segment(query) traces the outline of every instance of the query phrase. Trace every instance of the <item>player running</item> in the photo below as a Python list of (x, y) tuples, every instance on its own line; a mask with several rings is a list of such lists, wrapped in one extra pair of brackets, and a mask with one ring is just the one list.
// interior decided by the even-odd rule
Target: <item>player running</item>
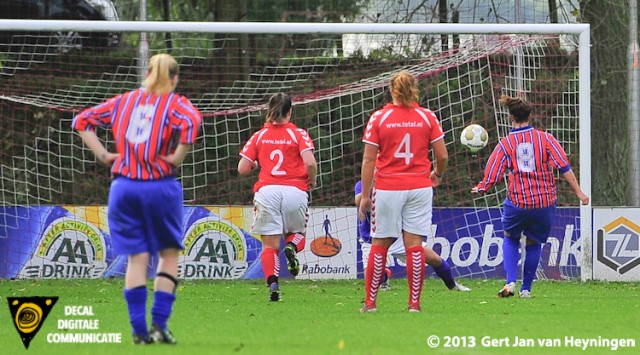
[[(463, 285), (456, 282), (448, 262), (442, 258), (432, 249), (428, 246), (426, 242), (421, 242), (425, 253), (425, 261), (427, 265), (431, 265), (436, 273), (443, 281), (448, 289), (466, 292), (470, 291), (471, 289)], [(364, 220), (358, 220), (358, 235), (362, 251), (362, 261), (367, 260), (371, 247), (370, 220), (370, 213), (367, 213)], [(406, 252), (402, 240), (398, 238), (389, 248), (388, 255), (392, 256), (406, 264)], [(390, 269), (385, 267), (382, 282), (379, 289), (385, 291), (390, 289), (390, 279), (392, 274)], [(362, 182), (358, 181), (355, 186), (355, 205), (359, 206), (361, 198)], [(366, 270), (366, 264), (364, 266)]]
[(508, 195), (504, 202), (502, 217), (504, 235), (502, 247), (506, 277), (506, 284), (498, 293), (498, 297), (510, 297), (516, 294), (517, 266), (520, 256), (520, 240), (522, 234), (526, 237), (525, 256), (523, 272), (523, 279), (519, 294), (520, 298), (530, 298), (533, 280), (540, 261), (542, 244), (546, 243), (554, 221), (557, 203), (556, 186), (554, 174), (551, 168), (558, 169), (584, 205), (589, 204), (589, 197), (582, 191), (572, 170), (565, 152), (553, 135), (533, 128), (530, 124), (530, 116), (532, 109), (529, 103), (523, 99), (503, 95), (500, 99), (500, 104), (508, 109), (513, 128), (507, 137), (502, 138), (490, 156), (485, 169), (483, 180), (471, 189), (471, 193), (484, 193), (503, 178), (504, 171), (509, 169), (508, 182)]
[[(444, 134), (436, 116), (433, 112), (417, 105), (418, 93), (416, 78), (407, 71), (400, 71), (391, 77), (390, 90), (393, 101), (371, 115), (365, 130), (363, 140), (365, 144), (361, 171), (362, 191), (358, 217), (363, 220), (367, 212), (371, 211), (371, 228), (372, 244), (365, 275), (365, 303), (360, 312), (372, 312), (377, 310), (376, 301), (377, 293), (382, 281), (388, 250), (398, 236), (402, 235), (407, 257), (407, 278), (409, 286), (408, 312), (421, 312), (420, 298), (425, 274), (425, 254), (422, 245), (422, 236), (430, 236), (432, 212), (433, 186), (439, 185), (448, 161), (448, 155), (444, 140)], [(436, 159), (436, 165), (433, 170), (429, 156), (432, 148)], [(376, 187), (373, 191), (374, 169)]]
[(254, 218), (252, 231), (261, 235), (262, 245), (261, 263), (272, 301), (280, 301), (280, 290), (278, 280), (280, 267), (279, 254), (281, 240), (284, 233), (285, 243), (285, 254), (289, 271), (294, 277), (298, 275), (300, 269), (297, 253), (301, 252), (305, 245), (305, 236), (308, 218), (308, 190), (316, 187), (317, 164), (314, 155), (314, 144), (307, 131), (297, 127), (291, 122), (292, 102), (288, 95), (281, 93), (272, 96), (269, 101), (266, 122), (261, 130), (257, 131), (246, 143), (240, 154), (241, 158), (238, 165), (238, 172), (242, 175), (246, 175), (261, 165), (258, 181), (254, 184)]
[[(121, 255), (128, 255), (124, 294), (128, 307), (130, 321), (133, 329), (133, 340), (135, 344), (147, 344), (153, 342), (176, 344), (176, 339), (166, 326), (176, 299), (178, 255), (183, 246), (183, 192), (181, 184), (176, 177), (178, 169), (197, 137), (201, 123), (201, 115), (187, 98), (174, 93), (178, 80), (179, 66), (173, 57), (167, 54), (156, 54), (149, 61), (148, 72), (142, 88), (119, 95), (97, 106), (85, 110), (74, 118), (72, 127), (77, 130), (85, 143), (102, 163), (110, 166), (114, 178), (111, 184), (108, 205), (108, 222), (115, 252)], [(147, 284), (147, 269), (151, 255), (159, 254), (159, 260), (154, 286), (153, 304), (151, 308), (152, 326), (149, 331), (146, 320)], [(93, 132), (96, 126), (111, 128), (115, 142), (116, 154), (108, 151)]]

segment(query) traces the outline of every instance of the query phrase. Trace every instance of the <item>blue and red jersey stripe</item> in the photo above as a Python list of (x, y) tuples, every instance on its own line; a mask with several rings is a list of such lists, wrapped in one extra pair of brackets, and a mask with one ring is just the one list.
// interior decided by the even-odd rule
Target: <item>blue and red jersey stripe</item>
[(113, 134), (117, 152), (120, 156), (113, 164), (111, 170), (113, 174), (122, 176), (137, 180), (154, 180), (176, 175), (175, 167), (157, 158), (174, 152), (178, 144), (194, 144), (199, 132), (202, 119), (200, 113), (186, 97), (173, 93), (169, 93), (157, 96), (153, 93), (146, 93), (140, 89), (119, 95), (101, 104), (83, 111), (74, 118), (72, 125), (74, 129), (81, 131), (93, 131), (96, 126), (110, 128)]
[(543, 208), (555, 204), (557, 200), (557, 192), (554, 173), (551, 168), (558, 169), (562, 174), (571, 169), (566, 153), (562, 147), (552, 134), (538, 130), (530, 126), (512, 130), (507, 137), (502, 138), (490, 156), (486, 166), (483, 180), (477, 186), (479, 191), (486, 191), (502, 179), (504, 173), (508, 169), (508, 198), (516, 206), (522, 208)]

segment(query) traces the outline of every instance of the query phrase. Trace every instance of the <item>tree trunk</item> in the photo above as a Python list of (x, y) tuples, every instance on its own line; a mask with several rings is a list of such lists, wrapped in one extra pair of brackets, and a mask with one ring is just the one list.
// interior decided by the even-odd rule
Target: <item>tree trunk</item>
[[(233, 35), (221, 34), (217, 36), (220, 40), (225, 37), (235, 36), (237, 40), (233, 41), (224, 41), (225, 48), (218, 52), (218, 81), (221, 86), (232, 86), (233, 81), (246, 79), (249, 71), (248, 66), (248, 38), (246, 34)], [(229, 1), (221, 1), (219, 0), (215, 2), (215, 18), (217, 22), (231, 22), (246, 21), (247, 8), (247, 4), (246, 0)]]
[(554, 23), (554, 24), (558, 23), (558, 10), (557, 1), (555, 0), (548, 0), (549, 11), (550, 23)]
[[(166, 21), (171, 21), (170, 10), (170, 0), (164, 0), (162, 1), (163, 5), (163, 20)], [(171, 32), (166, 32), (168, 33), (165, 33), (166, 46), (168, 53), (172, 53), (173, 46)]]
[[(438, 10), (439, 22), (442, 23), (447, 23), (448, 21), (448, 7), (447, 5), (448, 1), (446, 0), (438, 0)], [(446, 34), (442, 34), (441, 37), (441, 50), (445, 53), (448, 49), (448, 35)]]
[(592, 204), (600, 206), (619, 206), (626, 205), (628, 167), (628, 92), (627, 77), (628, 13), (625, 2), (617, 2), (582, 0), (580, 4), (583, 21), (591, 24), (591, 129), (592, 145), (591, 149), (592, 169)]

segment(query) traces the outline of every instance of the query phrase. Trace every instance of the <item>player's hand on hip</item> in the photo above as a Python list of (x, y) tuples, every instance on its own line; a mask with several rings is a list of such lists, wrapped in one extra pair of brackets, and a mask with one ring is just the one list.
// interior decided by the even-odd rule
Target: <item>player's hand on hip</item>
[(104, 165), (111, 166), (118, 157), (119, 159), (119, 154), (115, 153), (105, 152), (99, 158), (99, 159)]
[(435, 171), (432, 171), (430, 175), (430, 179), (432, 184), (432, 187), (436, 187), (440, 185), (441, 183), (442, 177), (438, 177), (435, 173)]
[(170, 154), (165, 156), (158, 155), (158, 159), (163, 161), (171, 165), (176, 168), (178, 168), (182, 163), (182, 159), (178, 159), (178, 157), (174, 154)]

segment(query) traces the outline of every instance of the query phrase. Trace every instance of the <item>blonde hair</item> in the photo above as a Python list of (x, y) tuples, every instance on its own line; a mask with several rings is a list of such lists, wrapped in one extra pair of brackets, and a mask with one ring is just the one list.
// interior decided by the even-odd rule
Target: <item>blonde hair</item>
[(532, 111), (531, 105), (524, 99), (520, 97), (513, 97), (505, 95), (502, 95), (499, 100), (501, 106), (507, 108), (509, 112), (514, 118), (517, 123), (523, 123), (529, 121), (529, 118)]
[(270, 97), (268, 104), (268, 110), (266, 120), (267, 123), (281, 123), (288, 115), (292, 108), (292, 102), (290, 96), (286, 94), (282, 93), (276, 93)]
[(176, 60), (170, 54), (156, 54), (150, 58), (148, 67), (146, 80), (145, 78), (143, 85), (147, 93), (152, 92), (158, 95), (168, 93), (174, 90), (174, 86), (172, 80), (179, 74), (179, 67)]
[(390, 78), (390, 90), (393, 100), (405, 106), (411, 106), (419, 99), (419, 91), (417, 87), (417, 82), (414, 76), (407, 71), (403, 70), (396, 73)]

